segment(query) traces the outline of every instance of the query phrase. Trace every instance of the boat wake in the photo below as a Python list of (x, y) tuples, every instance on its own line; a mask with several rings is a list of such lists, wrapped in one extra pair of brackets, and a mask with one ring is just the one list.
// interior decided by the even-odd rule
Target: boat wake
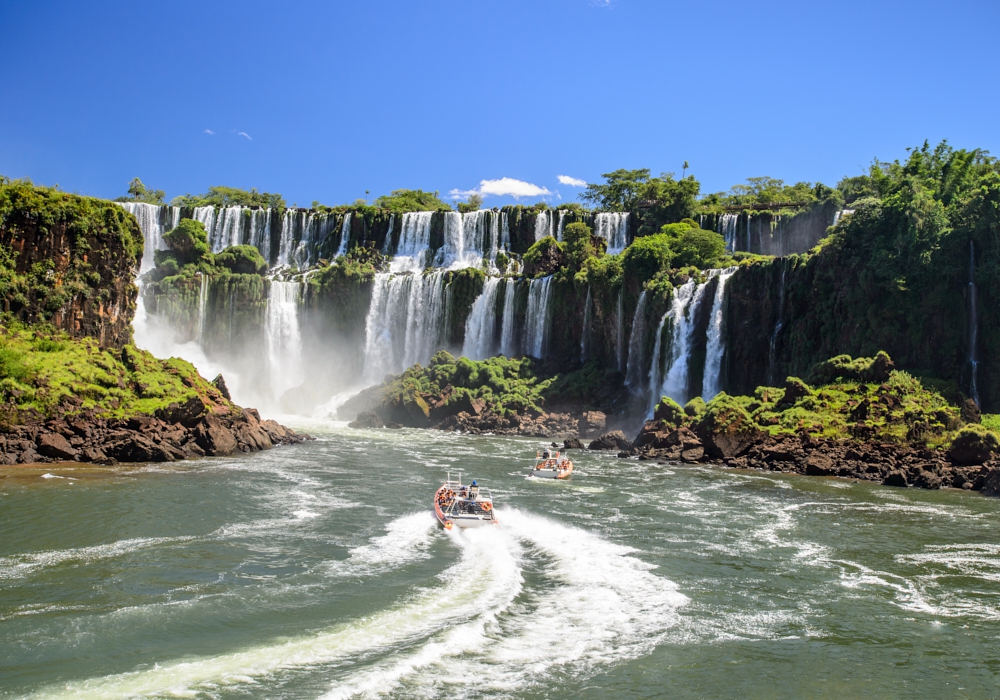
[(213, 657), (161, 663), (140, 670), (49, 687), (32, 696), (50, 698), (112, 698), (217, 695), (221, 687), (259, 691), (291, 674), (309, 674), (312, 686), (327, 686), (325, 700), (399, 693), (406, 696), (502, 694), (525, 689), (551, 675), (587, 676), (609, 666), (647, 653), (679, 625), (678, 609), (688, 601), (671, 581), (659, 576), (631, 550), (588, 532), (518, 510), (506, 509), (499, 514), (502, 526), (443, 533), (426, 514), (404, 515), (330, 571), (332, 580), (343, 581), (345, 575), (372, 575), (411, 560), (434, 556), (431, 544), (446, 536), (460, 550), (459, 557), (420, 589), (369, 616), (342, 621), (318, 632)]

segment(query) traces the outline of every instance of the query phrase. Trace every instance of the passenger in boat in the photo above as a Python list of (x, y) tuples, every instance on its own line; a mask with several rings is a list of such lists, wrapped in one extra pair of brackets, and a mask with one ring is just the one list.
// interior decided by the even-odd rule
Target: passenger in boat
[(470, 487), (470, 496), (474, 501), (478, 496), (479, 492), (479, 488), (476, 480), (473, 481)]
[(542, 456), (543, 460), (548, 460), (550, 457), (550, 451), (547, 449), (543, 451)]

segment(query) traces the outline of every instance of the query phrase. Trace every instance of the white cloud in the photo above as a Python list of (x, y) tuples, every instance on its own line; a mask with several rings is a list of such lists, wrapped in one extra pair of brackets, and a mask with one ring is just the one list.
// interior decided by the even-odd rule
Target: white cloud
[(568, 176), (564, 175), (558, 175), (558, 180), (561, 184), (569, 186), (578, 187), (586, 187), (587, 185), (586, 181)]
[(465, 198), (471, 195), (479, 195), (483, 197), (494, 196), (511, 196), (517, 199), (528, 197), (549, 196), (553, 193), (546, 188), (512, 178), (506, 177), (494, 180), (481, 180), (479, 188), (470, 190), (452, 189), (450, 193), (452, 199), (458, 199)]
[(205, 129), (203, 133), (210, 135), (215, 135), (215, 132), (210, 129)]
[(253, 141), (252, 140), (252, 137), (251, 137), (245, 132), (240, 131), (242, 132), (237, 132), (237, 135), (243, 136), (249, 140)]

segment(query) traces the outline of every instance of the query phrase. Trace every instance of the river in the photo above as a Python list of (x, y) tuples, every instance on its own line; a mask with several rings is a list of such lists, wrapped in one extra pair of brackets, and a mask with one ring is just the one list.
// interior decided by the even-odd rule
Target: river
[[(541, 440), (461, 436), (428, 431), (354, 431), (340, 426), (307, 425), (318, 440), (249, 456), (156, 466), (0, 471), (0, 698), (200, 697), (209, 698), (487, 697), (546, 698), (915, 698), (984, 698), (1000, 696), (1000, 502), (973, 493), (895, 489), (867, 483), (621, 460), (608, 454), (576, 453), (577, 469), (569, 483), (524, 480), (525, 467)], [(431, 496), (449, 469), (462, 468), (494, 490), (500, 526), (446, 534), (430, 515)]]

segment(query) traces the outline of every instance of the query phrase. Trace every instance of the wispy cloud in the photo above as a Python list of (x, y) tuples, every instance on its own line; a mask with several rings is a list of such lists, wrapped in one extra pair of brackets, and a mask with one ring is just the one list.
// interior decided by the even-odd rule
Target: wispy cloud
[(559, 183), (565, 185), (575, 187), (586, 187), (587, 185), (586, 181), (565, 175), (558, 175), (558, 179)]
[(507, 177), (498, 179), (481, 181), (478, 189), (464, 190), (454, 189), (449, 192), (452, 199), (461, 199), (473, 195), (479, 195), (483, 197), (496, 196), (511, 196), (517, 199), (527, 197), (548, 196), (553, 194), (546, 188), (537, 186), (531, 183)]
[(247, 139), (252, 141), (252, 137), (245, 132), (241, 131), (236, 133), (238, 134), (237, 135), (243, 136)]
[(206, 128), (203, 133), (210, 135), (215, 135), (215, 133), (213, 130), (209, 129)]
[(590, 5), (597, 7), (601, 7), (608, 8), (613, 7), (615, 0), (591, 0)]

